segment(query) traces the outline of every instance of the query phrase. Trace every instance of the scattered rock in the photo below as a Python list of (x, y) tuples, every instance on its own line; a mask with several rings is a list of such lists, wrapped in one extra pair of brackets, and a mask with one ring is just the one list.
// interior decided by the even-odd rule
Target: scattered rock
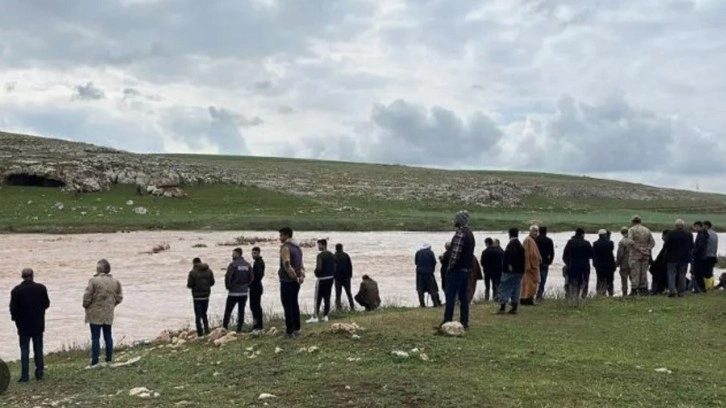
[(424, 353), (420, 353), (419, 356), (419, 358), (423, 361), (430, 361), (430, 359), (428, 355)]
[(463, 326), (460, 322), (447, 322), (442, 325), (439, 330), (443, 334), (449, 336), (458, 337), (462, 336), (467, 332)]
[(138, 356), (133, 358), (132, 358), (124, 362), (115, 363), (110, 366), (113, 368), (118, 368), (132, 365), (142, 360), (142, 357)]
[(285, 350), (281, 349), (283, 348), (277, 347), (275, 349), (275, 354), (278, 354), (283, 352)]
[(355, 323), (351, 322), (352, 323), (333, 323), (330, 328), (330, 331), (334, 333), (356, 334), (358, 331), (362, 331), (363, 329)]
[(357, 362), (361, 361), (361, 358), (348, 357), (346, 360), (349, 362)]
[(234, 341), (238, 338), (236, 333), (232, 332), (231, 332), (218, 339), (213, 341), (214, 345), (217, 346), (222, 346), (226, 344)]
[(272, 394), (266, 393), (262, 393), (258, 398), (258, 400), (264, 400), (278, 398), (277, 396)]
[(127, 206), (132, 206), (134, 205), (134, 201), (132, 200), (128, 200), (126, 203)]
[(65, 208), (63, 203), (61, 202), (56, 202), (53, 207), (56, 211), (61, 211)]
[(161, 395), (157, 392), (155, 392), (144, 387), (138, 387), (134, 388), (129, 391), (129, 395), (141, 398), (150, 398), (152, 397), (157, 398)]
[(319, 352), (320, 348), (316, 346), (312, 346), (306, 349), (307, 353), (314, 353)]
[(409, 358), (409, 354), (407, 352), (401, 351), (393, 351), (391, 354), (396, 357), (406, 359), (404, 358)]
[(159, 334), (155, 340), (156, 342), (163, 343), (168, 343), (172, 341), (172, 337), (170, 332), (168, 330), (164, 330)]
[(351, 337), (352, 339), (357, 340), (361, 339), (361, 336), (356, 334), (353, 334)]
[(133, 211), (137, 214), (140, 215), (145, 215), (148, 213), (148, 209), (147, 209), (144, 207), (135, 207)]
[(668, 369), (663, 367), (664, 368), (659, 368), (655, 369), (655, 372), (662, 373), (672, 374), (672, 371)]
[(228, 332), (223, 328), (217, 328), (213, 330), (212, 331), (209, 336), (209, 342), (213, 342), (225, 336)]

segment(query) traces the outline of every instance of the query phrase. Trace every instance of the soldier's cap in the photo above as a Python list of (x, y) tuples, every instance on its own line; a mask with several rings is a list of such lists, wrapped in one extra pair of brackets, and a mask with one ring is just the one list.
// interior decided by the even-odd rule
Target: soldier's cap
[(628, 233), (629, 230), (628, 227), (622, 227), (621, 229), (621, 233), (625, 234)]
[(603, 229), (601, 229), (598, 231), (598, 235), (600, 236), (607, 235), (607, 230)]
[(642, 220), (640, 216), (636, 215), (632, 217), (631, 221), (634, 222), (641, 222)]

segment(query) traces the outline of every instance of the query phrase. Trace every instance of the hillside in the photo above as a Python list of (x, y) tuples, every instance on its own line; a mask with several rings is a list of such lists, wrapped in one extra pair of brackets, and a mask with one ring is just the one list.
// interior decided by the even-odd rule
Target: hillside
[[(1, 197), (0, 224), (6, 230), (82, 229), (145, 228), (272, 228), (283, 222), (295, 222), (306, 229), (448, 229), (451, 212), (464, 207), (478, 215), (483, 228), (504, 228), (511, 224), (523, 225), (532, 221), (544, 222), (559, 229), (578, 225), (595, 228), (602, 226), (616, 227), (626, 222), (637, 211), (655, 226), (669, 225), (678, 216), (726, 221), (726, 196), (652, 187), (643, 185), (573, 176), (515, 172), (451, 171), (400, 166), (270, 158), (190, 155), (139, 155), (92, 145), (0, 132), (0, 184), (4, 185)], [(142, 222), (138, 217), (117, 217), (118, 210), (99, 213), (98, 208), (120, 207), (131, 198), (152, 211)], [(136, 184), (145, 192), (158, 186), (182, 188), (188, 198), (176, 200), (136, 195)], [(60, 217), (50, 211), (57, 202), (66, 203), (77, 202), (71, 206), (94, 217)], [(40, 202), (44, 214), (28, 213), (27, 201)], [(76, 194), (60, 193), (59, 188)], [(87, 205), (91, 199), (100, 205)]]
[[(663, 297), (591, 300), (579, 307), (568, 306), (562, 301), (552, 300), (534, 308), (523, 309), (519, 316), (494, 316), (492, 305), (473, 305), (471, 330), (461, 339), (433, 335), (432, 326), (440, 321), (442, 309), (393, 309), (339, 316), (329, 324), (306, 325), (300, 338), (288, 341), (279, 334), (243, 338), (219, 347), (203, 342), (139, 345), (116, 354), (118, 363), (137, 357), (141, 360), (125, 367), (83, 371), (89, 353), (79, 350), (55, 354), (46, 359), (47, 369), (44, 383), (12, 384), (6, 395), (0, 397), (0, 407), (175, 407), (191, 406), (312, 407), (710, 407), (724, 406), (726, 356), (721, 351), (726, 330), (722, 292), (674, 300)], [(364, 329), (357, 338), (329, 331), (333, 322), (355, 322)], [(151, 397), (130, 396), (130, 390), (141, 386), (150, 390)], [(408, 358), (393, 356), (394, 351), (407, 352)], [(10, 365), (13, 376), (17, 379), (17, 362)], [(266, 400), (258, 399), (264, 392), (275, 396)]]

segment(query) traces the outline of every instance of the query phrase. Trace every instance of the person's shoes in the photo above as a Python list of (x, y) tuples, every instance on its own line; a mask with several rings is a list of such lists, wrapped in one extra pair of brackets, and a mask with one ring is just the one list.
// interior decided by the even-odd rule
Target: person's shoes
[(289, 339), (294, 339), (296, 336), (295, 337), (294, 333), (290, 334), (286, 334), (286, 338)]
[(42, 381), (44, 377), (44, 373), (42, 372), (36, 372), (35, 375), (35, 379), (38, 381)]
[(95, 363), (97, 364), (90, 364), (83, 369), (87, 370), (91, 370), (101, 368), (104, 366), (99, 363)]
[(263, 330), (258, 328), (259, 329), (254, 329), (249, 333), (252, 335), (259, 335), (263, 334)]
[(322, 319), (323, 322), (327, 322), (329, 321), (329, 317), (328, 316), (324, 316)]
[(514, 315), (518, 314), (518, 305), (516, 304), (515, 303), (507, 314)]
[(669, 293), (668, 296), (670, 298), (675, 298), (676, 296), (676, 294), (674, 293)]
[(294, 331), (292, 334), (293, 337), (297, 337), (301, 336), (301, 332), (299, 331)]
[(18, 383), (25, 383), (29, 382), (29, 378), (27, 377), (21, 377), (18, 381)]
[(311, 324), (315, 323), (319, 323), (319, 319), (316, 317), (314, 316), (312, 317), (306, 321), (306, 323)]

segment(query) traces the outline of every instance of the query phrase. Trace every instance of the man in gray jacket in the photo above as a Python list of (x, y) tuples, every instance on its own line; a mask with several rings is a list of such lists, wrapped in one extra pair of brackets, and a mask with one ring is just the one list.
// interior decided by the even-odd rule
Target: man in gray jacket
[(233, 251), (233, 262), (229, 264), (225, 277), (225, 284), (228, 294), (223, 320), (223, 327), (228, 330), (230, 320), (232, 312), (236, 305), (238, 308), (237, 332), (241, 332), (243, 326), (245, 309), (249, 293), (249, 287), (254, 278), (251, 265), (242, 257), (242, 248), (235, 248)]

